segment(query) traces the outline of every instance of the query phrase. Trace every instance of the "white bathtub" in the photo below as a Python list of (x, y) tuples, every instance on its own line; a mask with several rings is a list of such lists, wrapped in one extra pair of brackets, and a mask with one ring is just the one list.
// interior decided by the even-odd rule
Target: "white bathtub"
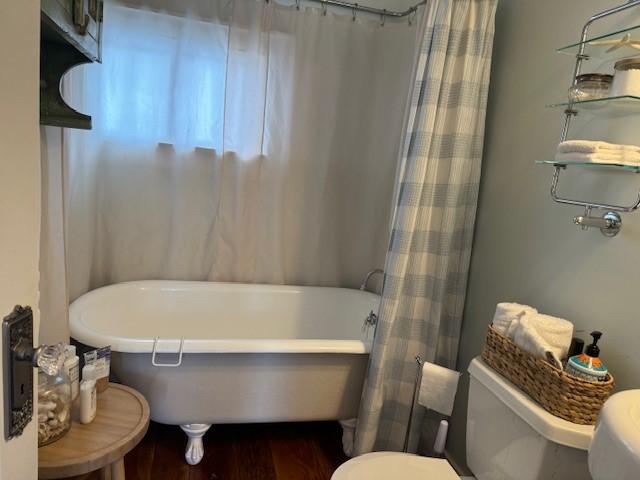
[(377, 312), (379, 301), (378, 295), (351, 289), (168, 281), (143, 281), (118, 284), (91, 291), (71, 303), (70, 324), (72, 335), (77, 341), (96, 347), (112, 345), (112, 369), (119, 380), (143, 393), (150, 403), (152, 419), (162, 423), (180, 425), (189, 437), (185, 458), (192, 464), (198, 463), (203, 455), (201, 437), (213, 423), (235, 423), (347, 419), (356, 416), (373, 332), (362, 327), (370, 311)]

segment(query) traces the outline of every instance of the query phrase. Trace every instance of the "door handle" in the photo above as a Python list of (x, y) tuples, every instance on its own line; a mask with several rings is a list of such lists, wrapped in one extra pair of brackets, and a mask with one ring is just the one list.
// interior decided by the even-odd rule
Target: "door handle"
[(31, 420), (33, 415), (33, 362), (36, 351), (33, 347), (33, 314), (30, 307), (16, 306), (12, 312), (3, 319), (2, 331), (3, 335), (3, 350), (4, 354), (3, 365), (5, 404), (5, 436), (7, 440), (20, 435)]

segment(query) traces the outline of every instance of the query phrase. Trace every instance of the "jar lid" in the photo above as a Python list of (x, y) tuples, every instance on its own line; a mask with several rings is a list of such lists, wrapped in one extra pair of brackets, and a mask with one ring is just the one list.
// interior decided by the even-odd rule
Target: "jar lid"
[(611, 83), (614, 76), (609, 74), (591, 73), (582, 74), (577, 76), (576, 79), (577, 83), (587, 82), (592, 81), (597, 81), (607, 83)]
[(621, 60), (615, 63), (614, 67), (615, 71), (636, 69), (640, 69), (640, 57), (630, 58)]

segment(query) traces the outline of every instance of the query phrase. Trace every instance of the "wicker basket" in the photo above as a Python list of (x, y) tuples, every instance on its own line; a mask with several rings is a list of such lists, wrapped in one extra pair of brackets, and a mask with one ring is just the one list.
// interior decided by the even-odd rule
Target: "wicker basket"
[(482, 357), (486, 363), (513, 383), (539, 403), (544, 409), (556, 416), (577, 424), (590, 425), (595, 424), (600, 409), (609, 396), (614, 386), (614, 379), (610, 374), (605, 382), (591, 382), (572, 376), (543, 360), (523, 350), (509, 339), (496, 331), (493, 327), (489, 326)]

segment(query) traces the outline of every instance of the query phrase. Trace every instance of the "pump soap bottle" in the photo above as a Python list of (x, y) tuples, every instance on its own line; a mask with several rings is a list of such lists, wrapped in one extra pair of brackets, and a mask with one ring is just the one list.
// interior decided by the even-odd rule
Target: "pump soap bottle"
[(599, 357), (600, 353), (600, 348), (596, 345), (603, 333), (595, 331), (590, 334), (593, 338), (593, 343), (587, 346), (585, 352), (574, 356), (570, 357), (565, 368), (566, 372), (572, 375), (585, 380), (594, 382), (607, 380), (607, 376), (608, 370)]

